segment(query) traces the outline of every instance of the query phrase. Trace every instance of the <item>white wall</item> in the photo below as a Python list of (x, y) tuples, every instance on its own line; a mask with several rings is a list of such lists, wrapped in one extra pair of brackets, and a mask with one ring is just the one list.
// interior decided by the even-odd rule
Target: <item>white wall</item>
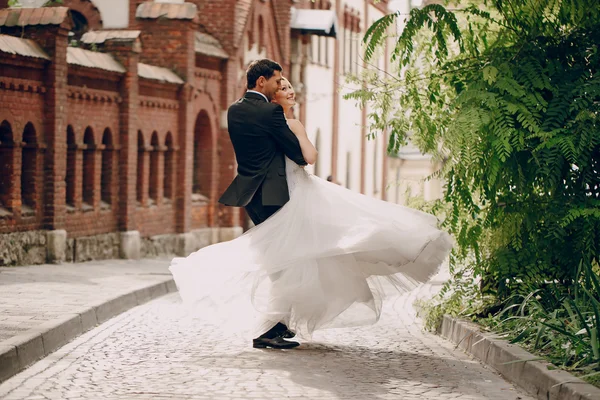
[[(337, 178), (340, 183), (352, 190), (361, 191), (361, 159), (363, 135), (362, 128), (363, 122), (362, 117), (363, 113), (358, 103), (353, 100), (344, 100), (342, 96), (360, 87), (347, 83), (345, 75), (341, 75), (339, 98), (339, 123), (338, 146)], [(351, 34), (351, 44), (358, 39), (359, 43), (368, 25), (365, 14), (365, 6), (366, 0), (342, 0), (341, 10), (346, 6), (359, 12), (361, 21), (361, 35)], [(344, 44), (345, 31), (343, 27), (343, 21), (339, 21), (340, 25), (339, 40), (340, 45)], [(360, 45), (357, 70), (360, 75), (362, 71), (362, 47)], [(343, 68), (345, 52), (344, 48), (340, 48), (339, 57), (339, 66)], [(348, 51), (348, 43), (345, 50)]]
[(114, 29), (127, 28), (129, 19), (129, 1), (125, 0), (92, 0), (98, 9), (102, 17), (103, 23), (103, 27), (107, 29)]
[[(304, 77), (306, 92), (305, 96), (306, 108), (306, 128), (310, 139), (319, 151), (317, 165), (307, 169), (312, 173), (317, 172), (320, 177), (325, 178), (331, 174), (332, 142), (333, 99), (334, 93), (333, 87), (334, 71), (333, 67), (334, 49), (334, 39), (312, 36), (312, 47), (313, 57), (316, 59), (319, 39), (321, 43), (322, 59), (327, 59), (330, 65), (320, 65), (309, 60)], [(325, 58), (325, 49), (329, 51)], [(329, 45), (324, 45), (326, 39)], [(317, 139), (317, 131), (319, 134)]]

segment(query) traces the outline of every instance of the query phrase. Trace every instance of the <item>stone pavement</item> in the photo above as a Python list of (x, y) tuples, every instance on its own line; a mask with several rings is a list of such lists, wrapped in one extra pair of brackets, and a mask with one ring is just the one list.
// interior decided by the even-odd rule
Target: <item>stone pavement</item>
[(66, 314), (73, 314), (112, 298), (154, 283), (159, 283), (170, 277), (168, 270), (168, 259), (145, 259), (143, 260), (112, 260), (73, 264), (51, 265), (42, 265), (23, 267), (0, 267), (0, 342), (38, 326), (43, 323), (62, 317)]
[[(422, 332), (420, 325), (416, 322), (411, 304), (418, 293), (398, 295), (386, 301), (382, 318), (377, 325), (358, 328), (330, 330), (316, 333), (312, 341), (303, 343), (299, 348), (287, 351), (252, 349), (246, 341), (221, 336), (216, 328), (207, 325), (181, 305), (179, 295), (174, 293), (137, 307), (86, 333), (28, 369), (0, 385), (0, 399), (12, 400), (19, 399), (188, 399), (192, 400), (267, 399), (355, 399), (359, 400), (388, 399), (533, 400), (492, 371), (466, 356), (439, 337)], [(419, 293), (431, 291), (431, 287), (425, 287)]]
[[(75, 264), (53, 265), (42, 265), (26, 267), (0, 267), (0, 364), (0, 381), (20, 369), (6, 365), (10, 362), (15, 364), (16, 353), (14, 349), (26, 343), (27, 347), (18, 356), (18, 362), (27, 364), (49, 353), (80, 333), (138, 304), (167, 292), (167, 284), (172, 280), (167, 268), (170, 260), (164, 259), (152, 260), (113, 260)], [(66, 326), (66, 330), (59, 330), (60, 325)], [(10, 352), (15, 355), (11, 359)]]

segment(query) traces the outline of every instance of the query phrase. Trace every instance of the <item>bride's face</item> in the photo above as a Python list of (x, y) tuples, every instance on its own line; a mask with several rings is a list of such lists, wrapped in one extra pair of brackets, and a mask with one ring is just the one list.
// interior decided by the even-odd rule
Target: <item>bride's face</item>
[(293, 88), (288, 80), (284, 78), (281, 82), (281, 87), (276, 93), (274, 97), (274, 102), (281, 105), (285, 109), (290, 108), (296, 104), (295, 96), (295, 92)]

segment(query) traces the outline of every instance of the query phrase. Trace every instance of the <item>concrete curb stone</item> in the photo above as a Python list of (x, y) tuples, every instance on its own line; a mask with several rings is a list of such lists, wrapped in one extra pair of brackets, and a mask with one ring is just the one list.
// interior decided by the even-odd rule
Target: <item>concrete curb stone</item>
[(508, 380), (520, 386), (534, 396), (541, 400), (600, 400), (600, 389), (579, 379), (565, 371), (557, 369), (548, 369), (552, 364), (542, 361), (530, 361), (505, 364), (512, 361), (529, 360), (540, 358), (515, 345), (513, 345), (494, 334), (481, 331), (477, 325), (467, 321), (456, 319), (445, 315), (439, 333), (443, 337), (449, 340), (468, 353), (495, 369)]
[(4, 381), (16, 373), (12, 372), (19, 368), (19, 362), (17, 354), (16, 346), (10, 346), (0, 345), (0, 382)]
[(5, 381), (85, 332), (106, 321), (132, 308), (164, 295), (177, 291), (176, 284), (169, 278), (162, 282), (154, 283), (142, 288), (114, 297), (75, 314), (66, 314), (52, 321), (48, 321), (37, 327), (0, 343), (0, 383)]

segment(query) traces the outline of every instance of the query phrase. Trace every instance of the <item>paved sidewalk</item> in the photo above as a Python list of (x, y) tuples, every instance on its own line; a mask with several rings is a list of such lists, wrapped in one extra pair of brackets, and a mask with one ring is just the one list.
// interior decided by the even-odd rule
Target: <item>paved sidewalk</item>
[(415, 294), (399, 296), (386, 302), (381, 321), (374, 326), (323, 331), (315, 335), (314, 340), (289, 351), (251, 349), (250, 342), (225, 336), (216, 328), (208, 325), (181, 306), (178, 294), (174, 293), (133, 309), (88, 332), (30, 368), (0, 385), (0, 399), (9, 400), (69, 399), (144, 400), (246, 400), (250, 399), (343, 400), (533, 400), (489, 369), (471, 359), (439, 337), (422, 332), (420, 325), (414, 320), (411, 304)]
[(25, 267), (0, 267), (0, 382), (40, 358), (55, 350), (77, 336), (112, 317), (137, 305), (175, 290), (168, 268), (170, 258), (136, 260), (112, 260), (74, 264), (29, 266)]

